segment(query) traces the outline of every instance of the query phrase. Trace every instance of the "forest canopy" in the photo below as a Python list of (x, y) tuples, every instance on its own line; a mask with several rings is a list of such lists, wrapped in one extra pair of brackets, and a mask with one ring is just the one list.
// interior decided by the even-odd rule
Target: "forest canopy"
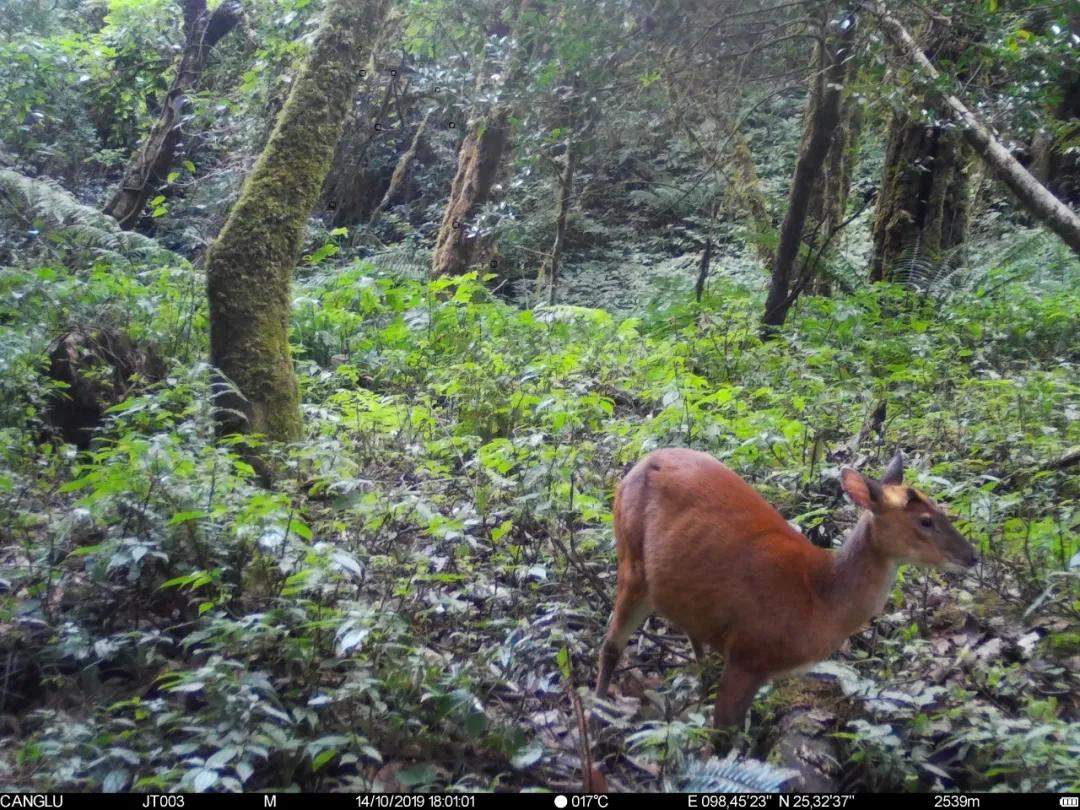
[[(0, 790), (5, 791), (977, 791), (1080, 792), (1080, 8), (1075, 3), (969, 0), (842, 3), (812, 0), (0, 0)], [(655, 569), (663, 536), (702, 538), (706, 557), (670, 552), (679, 593), (720, 641), (706, 644), (667, 610), (638, 625), (608, 619), (637, 567)], [(772, 506), (702, 482), (731, 480), (704, 465), (659, 500), (628, 471), (656, 448), (690, 448), (718, 458)], [(756, 643), (825, 638), (808, 674), (789, 678), (765, 667), (744, 683), (747, 722), (737, 726), (733, 682)], [(948, 533), (954, 571), (896, 528), (901, 516)], [(612, 519), (618, 484), (644, 529)], [(858, 552), (888, 574), (867, 586)], [(822, 561), (822, 586), (796, 558)]]

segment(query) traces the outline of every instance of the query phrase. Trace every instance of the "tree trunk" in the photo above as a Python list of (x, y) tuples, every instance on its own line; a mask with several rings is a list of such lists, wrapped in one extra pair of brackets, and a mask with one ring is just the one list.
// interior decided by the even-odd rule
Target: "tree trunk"
[(557, 179), (559, 196), (557, 206), (556, 231), (552, 249), (545, 272), (541, 272), (537, 293), (542, 292), (542, 287), (546, 282), (549, 303), (555, 303), (557, 284), (559, 276), (561, 256), (564, 248), (567, 218), (572, 199), (575, 158), (574, 143), (571, 135), (567, 141), (563, 169)]
[(1035, 179), (956, 96), (940, 90), (941, 77), (900, 22), (888, 14), (883, 3), (879, 2), (877, 7), (882, 29), (895, 50), (910, 61), (923, 76), (929, 80), (926, 84), (927, 94), (939, 104), (953, 113), (963, 126), (962, 135), (974, 151), (1013, 193), (1024, 208), (1080, 255), (1080, 218)]
[(360, 230), (353, 227), (369, 220), (383, 195), (384, 173), (374, 166), (368, 154), (378, 154), (380, 144), (402, 137), (391, 124), (393, 103), (400, 79), (394, 76), (389, 77), (379, 99), (374, 98), (385, 71), (377, 68), (374, 60), (370, 60), (366, 68), (362, 70), (359, 96), (364, 103), (356, 105), (347, 118), (317, 204), (327, 211), (331, 225), (352, 227), (354, 236), (360, 236)]
[(911, 257), (924, 258), (935, 263), (965, 240), (969, 213), (969, 178), (967, 152), (959, 133), (951, 129), (925, 125), (899, 114), (892, 124), (875, 215), (873, 234), (874, 247), (870, 275), (871, 281), (892, 280), (895, 270), (906, 264), (916, 266)]
[(406, 152), (402, 154), (396, 165), (388, 187), (378, 206), (372, 211), (369, 221), (374, 221), (381, 212), (392, 205), (398, 204), (404, 200), (406, 187), (410, 185), (413, 174), (413, 166), (423, 145), (429, 121), (435, 109), (431, 109), (425, 115), (418, 127)]
[(747, 235), (749, 241), (753, 243), (758, 256), (764, 265), (771, 266), (774, 260), (774, 248), (772, 242), (775, 231), (775, 224), (769, 212), (765, 197), (749, 145), (743, 135), (736, 128), (731, 133), (733, 182), (728, 183), (724, 191), (726, 205), (734, 210), (744, 209), (749, 216), (752, 232)]
[[(897, 112), (892, 118), (872, 230), (873, 248), (870, 270), (870, 281), (896, 280), (915, 285), (919, 276), (947, 262), (950, 252), (964, 243), (969, 216), (971, 156), (959, 131), (952, 127), (928, 124), (907, 113)], [(927, 47), (937, 58), (953, 62), (959, 56), (963, 41), (973, 35), (954, 27), (931, 24), (926, 35)]]
[[(564, 131), (564, 159), (561, 171), (557, 171), (555, 176), (556, 206), (555, 234), (551, 251), (546, 261), (542, 263), (536, 284), (537, 296), (544, 295), (546, 289), (548, 303), (555, 304), (562, 254), (564, 249), (568, 214), (573, 198), (573, 185), (576, 166), (578, 138), (591, 128), (591, 122), (587, 122), (581, 134), (577, 132), (577, 111), (580, 82), (576, 77), (568, 77), (555, 93), (560, 102), (553, 118), (553, 129)], [(558, 166), (552, 161), (552, 166)]]
[(436, 241), (431, 272), (431, 276), (459, 275), (468, 271), (478, 240), (471, 227), (473, 218), (488, 199), (495, 181), (508, 140), (510, 129), (508, 108), (501, 108), (476, 123), (462, 142), (459, 152), (458, 166)]
[(184, 20), (185, 44), (176, 75), (169, 88), (158, 118), (143, 143), (130, 159), (123, 178), (104, 208), (104, 213), (115, 218), (123, 229), (135, 228), (150, 196), (166, 185), (182, 135), (181, 128), (188, 104), (187, 95), (201, 76), (212, 48), (239, 23), (241, 15), (240, 0), (225, 0), (212, 12), (207, 11), (207, 0), (181, 0)]
[[(1063, 70), (1058, 82), (1060, 97), (1054, 109), (1046, 111), (1049, 119), (1049, 129), (1042, 129), (1036, 134), (1031, 146), (1032, 158), (1030, 171), (1051, 193), (1074, 208), (1080, 204), (1080, 150), (1070, 147), (1080, 133), (1080, 65), (1074, 60), (1063, 65)], [(1080, 38), (1080, 7), (1073, 3), (1073, 10), (1067, 14), (1068, 28), (1073, 38)], [(1044, 18), (1041, 33), (1045, 33), (1050, 21)]]
[(843, 81), (857, 23), (854, 16), (845, 19), (845, 26), (834, 48), (819, 44), (822, 68), (815, 77), (816, 89), (812, 86), (806, 114), (811, 116), (809, 135), (798, 159), (772, 270), (772, 278), (763, 316), (762, 338), (769, 338), (782, 323), (805, 282), (805, 278), (791, 290), (791, 276), (802, 242), (802, 235), (815, 185), (819, 182), (822, 167), (828, 155), (831, 141), (839, 124)]
[[(504, 104), (489, 109), (483, 116), (470, 115), (474, 122), (459, 148), (457, 169), (438, 232), (430, 272), (431, 277), (465, 274), (489, 241), (477, 235), (474, 219), (489, 199), (509, 145), (511, 107)], [(529, 65), (543, 63), (543, 52), (550, 40), (543, 28), (528, 26), (522, 36), (510, 36), (517, 26), (521, 14), (531, 10), (543, 16), (546, 3), (542, 0), (519, 0), (510, 9), (510, 19), (493, 21), (486, 29), (488, 36), (510, 37), (510, 49), (499, 74), (503, 77), (499, 83), (505, 87), (517, 87), (525, 78)], [(484, 89), (492, 77), (482, 65), (477, 71), (474, 98), (491, 94), (494, 88)]]
[(296, 440), (302, 431), (297, 384), (288, 343), (291, 273), (301, 247), (308, 216), (316, 200), (353, 99), (365, 46), (371, 42), (385, 11), (384, 0), (329, 0), (323, 20), (267, 144), (245, 182), (219, 236), (206, 253), (210, 315), (211, 362), (238, 390), (222, 392), (217, 398), (219, 433), (246, 431), (262, 433), (274, 440)]
[(712, 251), (712, 237), (707, 237), (699, 264), (699, 270), (695, 286), (695, 301), (699, 304), (702, 300), (704, 291), (710, 268), (710, 264)]
[(839, 126), (830, 144), (828, 154), (822, 170), (823, 175), (812, 198), (805, 231), (809, 228), (810, 238), (805, 240), (808, 250), (805, 261), (800, 264), (799, 276), (808, 275), (814, 294), (826, 296), (831, 293), (831, 276), (822, 271), (822, 264), (829, 254), (835, 237), (844, 223), (853, 170), (855, 146), (861, 129), (862, 109), (859, 99), (850, 95), (842, 100)]
[(1080, 71), (1073, 70), (1067, 73), (1061, 85), (1062, 97), (1052, 116), (1056, 123), (1057, 135), (1045, 130), (1036, 135), (1031, 148), (1033, 156), (1030, 172), (1057, 197), (1074, 205), (1080, 203), (1080, 158), (1075, 149), (1068, 149), (1068, 144), (1080, 131)]

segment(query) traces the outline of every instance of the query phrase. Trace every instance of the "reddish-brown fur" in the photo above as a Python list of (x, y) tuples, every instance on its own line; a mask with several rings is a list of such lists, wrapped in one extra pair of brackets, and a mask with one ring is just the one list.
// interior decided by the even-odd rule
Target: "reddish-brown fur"
[(880, 482), (846, 468), (841, 483), (851, 499), (866, 510), (840, 550), (832, 552), (814, 546), (739, 476), (708, 454), (686, 449), (662, 449), (645, 456), (625, 477), (618, 488), (613, 512), (617, 552), (617, 595), (609, 630), (600, 654), (597, 695), (605, 696), (614, 669), (630, 636), (653, 611), (663, 615), (687, 633), (699, 658), (704, 643), (723, 654), (726, 665), (718, 687), (714, 721), (717, 726), (741, 724), (758, 688), (773, 678), (826, 658), (883, 606), (893, 586), (898, 564), (912, 562), (936, 567), (965, 568), (975, 561), (975, 550), (950, 524), (946, 515), (922, 493), (902, 483), (902, 460), (897, 454)]

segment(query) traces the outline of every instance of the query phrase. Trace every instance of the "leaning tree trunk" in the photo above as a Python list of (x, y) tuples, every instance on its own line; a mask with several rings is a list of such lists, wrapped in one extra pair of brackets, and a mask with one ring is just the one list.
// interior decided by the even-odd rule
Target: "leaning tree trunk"
[(434, 111), (433, 107), (424, 116), (416, 130), (410, 145), (406, 152), (402, 154), (395, 166), (389, 185), (380, 202), (372, 212), (369, 218), (369, 222), (373, 222), (383, 210), (391, 206), (399, 204), (409, 197), (409, 189), (415, 175), (415, 165), (425, 142), (429, 121)]
[[(457, 169), (438, 232), (430, 273), (432, 277), (466, 273), (479, 252), (490, 241), (478, 237), (473, 228), (475, 217), (490, 197), (509, 145), (511, 107), (500, 104), (475, 119), (459, 150)], [(511, 48), (504, 62), (502, 85), (508, 87), (517, 86), (524, 78), (529, 65), (543, 62), (543, 51), (549, 40), (542, 27), (529, 26), (522, 35), (510, 38)], [(535, 0), (520, 0), (511, 7), (509, 22), (498, 21), (488, 28), (488, 35), (507, 36), (514, 30), (522, 13), (528, 11)], [(484, 82), (489, 78), (484, 70), (478, 70), (476, 80), (477, 96), (483, 95)], [(542, 15), (545, 4), (541, 2), (531, 9)]]
[(907, 60), (928, 80), (925, 85), (928, 96), (940, 106), (951, 112), (961, 122), (963, 136), (975, 153), (1014, 194), (1025, 210), (1058, 236), (1080, 256), (1080, 218), (1036, 180), (996, 138), (980, 119), (965, 106), (959, 98), (941, 89), (941, 76), (899, 21), (889, 15), (884, 4), (879, 2), (876, 8), (882, 29), (893, 48)]
[(834, 47), (819, 46), (822, 66), (815, 77), (818, 87), (812, 87), (806, 114), (811, 116), (809, 131), (796, 165), (788, 203), (772, 268), (772, 276), (763, 316), (762, 338), (768, 338), (784, 323), (787, 313), (808, 279), (802, 277), (792, 289), (791, 276), (800, 248), (810, 202), (840, 120), (842, 88), (857, 24), (855, 16), (851, 16)]
[(370, 44), (385, 11), (384, 0), (328, 0), (323, 21), (266, 146), (246, 180), (217, 240), (209, 248), (206, 259), (210, 312), (211, 362), (237, 389), (224, 391), (217, 399), (219, 433), (246, 431), (262, 433), (275, 440), (292, 440), (302, 435), (297, 384), (288, 343), (291, 273), (301, 247), (307, 219), (325, 178), (357, 85), (365, 46)]
[(165, 185), (176, 156), (176, 151), (182, 136), (181, 126), (188, 106), (188, 95), (203, 72), (211, 49), (238, 24), (241, 16), (240, 0), (225, 0), (211, 13), (207, 8), (207, 0), (181, 0), (184, 21), (185, 43), (176, 74), (169, 88), (159, 116), (143, 143), (131, 158), (119, 185), (103, 209), (104, 213), (114, 217), (124, 230), (135, 227), (150, 197)]
[(431, 276), (459, 275), (468, 271), (478, 239), (472, 231), (473, 220), (479, 210), (489, 198), (502, 161), (510, 130), (508, 108), (500, 108), (474, 125), (460, 147), (457, 171), (452, 184), (450, 196), (444, 212), (436, 242), (431, 271)]

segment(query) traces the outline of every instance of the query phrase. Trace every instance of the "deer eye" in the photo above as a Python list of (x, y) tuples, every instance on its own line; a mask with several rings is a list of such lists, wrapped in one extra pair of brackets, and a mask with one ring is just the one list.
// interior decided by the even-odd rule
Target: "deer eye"
[(920, 525), (925, 528), (931, 528), (933, 525), (933, 521), (932, 517), (928, 515), (923, 515), (920, 520)]

